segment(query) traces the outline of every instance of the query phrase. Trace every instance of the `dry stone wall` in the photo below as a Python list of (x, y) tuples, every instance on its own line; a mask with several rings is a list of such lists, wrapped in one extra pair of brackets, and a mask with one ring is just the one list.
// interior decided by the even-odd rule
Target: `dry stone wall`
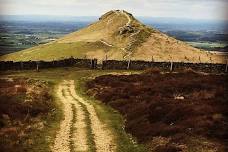
[(106, 60), (108, 61), (103, 61), (102, 68), (103, 69), (108, 69), (121, 70), (125, 69), (138, 70), (144, 70), (150, 68), (156, 68), (161, 70), (162, 71), (179, 71), (187, 69), (191, 69), (197, 71), (212, 73), (220, 73), (227, 72), (227, 65), (225, 64), (219, 64), (201, 63), (191, 63), (173, 62), (156, 62), (138, 61), (124, 61)]
[(65, 67), (71, 67), (88, 68), (93, 69), (114, 70), (127, 70), (125, 69), (134, 70), (144, 70), (150, 68), (156, 68), (161, 70), (162, 71), (179, 71), (187, 69), (191, 69), (197, 71), (212, 73), (222, 73), (227, 72), (227, 68), (228, 68), (227, 64), (220, 64), (198, 63), (193, 63), (171, 62), (158, 62), (136, 61), (125, 61), (109, 60), (103, 61), (100, 66), (97, 63), (97, 59), (80, 59), (68, 58), (70, 59), (66, 59), (55, 61), (35, 61), (19, 62), (7, 61), (5, 62), (1, 61), (0, 64), (0, 71), (13, 70), (36, 70), (48, 68)]
[(96, 68), (97, 62), (97, 60), (95, 59), (80, 59), (68, 58), (70, 59), (66, 59), (55, 61), (31, 61), (21, 62), (5, 61), (7, 62), (1, 61), (0, 64), (0, 69), (1, 71), (12, 70), (31, 70), (36, 69), (36, 70), (48, 68), (65, 67), (73, 67), (88, 68), (92, 68), (92, 69)]

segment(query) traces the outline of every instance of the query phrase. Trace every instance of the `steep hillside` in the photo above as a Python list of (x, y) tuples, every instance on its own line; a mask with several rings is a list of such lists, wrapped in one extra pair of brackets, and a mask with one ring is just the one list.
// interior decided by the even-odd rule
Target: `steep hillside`
[(60, 39), (53, 42), (38, 46), (18, 52), (6, 55), (0, 57), (0, 60), (12, 60), (16, 61), (29, 60), (54, 60), (63, 58), (67, 58), (72, 56), (78, 58), (97, 58), (101, 60), (108, 57), (108, 59), (125, 60), (133, 59), (148, 60), (163, 61), (171, 60), (189, 62), (222, 62), (221, 57), (200, 50), (192, 47), (182, 42), (168, 36), (152, 28), (147, 27), (134, 18), (132, 15), (122, 10), (115, 10), (107, 13), (100, 17), (99, 21), (96, 22), (81, 30), (72, 33)]

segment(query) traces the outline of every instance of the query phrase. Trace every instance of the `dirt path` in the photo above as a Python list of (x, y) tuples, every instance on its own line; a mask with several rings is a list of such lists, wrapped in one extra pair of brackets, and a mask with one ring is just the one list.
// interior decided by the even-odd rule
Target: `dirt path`
[[(73, 105), (76, 110), (76, 114), (75, 119), (76, 117), (76, 123), (74, 123), (72, 127), (73, 132), (72, 130), (73, 135), (70, 136), (72, 137), (71, 140), (72, 140), (71, 143), (73, 143), (75, 151), (88, 151), (88, 145), (86, 130), (87, 124), (86, 126), (85, 119), (85, 113), (82, 108), (80, 104), (77, 101), (76, 103), (74, 99), (71, 95), (69, 91), (69, 90), (68, 86), (67, 89), (65, 91), (65, 96), (69, 102)], [(69, 84), (68, 85), (69, 87)]]
[(125, 25), (125, 26), (129, 26), (132, 20), (126, 12), (123, 11), (125, 10), (114, 10), (112, 11), (118, 15), (122, 15), (121, 14), (125, 16), (126, 16), (126, 17), (128, 21)]
[[(126, 54), (123, 57), (124, 60), (127, 60), (125, 59), (130, 60), (131, 58), (131, 56), (133, 52), (130, 51), (126, 48), (130, 48), (133, 42), (134, 44), (135, 40), (133, 37), (138, 34), (139, 34), (141, 30), (138, 30), (138, 31), (131, 34), (130, 37), (133, 40), (130, 40), (129, 45), (128, 43), (127, 47), (123, 48), (119, 48)], [(112, 13), (113, 11), (116, 15), (120, 16), (118, 15), (122, 15), (126, 17), (127, 19), (127, 21), (125, 25), (121, 27), (118, 28), (123, 28), (129, 26), (131, 26), (132, 19), (131, 18), (124, 10), (113, 10)], [(101, 40), (99, 41), (106, 45), (110, 47), (114, 47), (113, 45), (103, 40)], [(113, 18), (109, 19), (107, 23), (107, 27), (108, 27), (110, 23), (113, 19), (111, 19)]]
[(106, 45), (110, 47), (113, 47), (113, 45), (103, 40), (101, 40), (99, 41)]
[(128, 21), (125, 26), (129, 26), (132, 20), (131, 19), (127, 13), (122, 10), (119, 12), (124, 15), (125, 15), (128, 20)]
[[(57, 152), (65, 152), (76, 151), (85, 152), (89, 151), (89, 140), (88, 136), (93, 136), (93, 140), (94, 146), (97, 152), (114, 152), (116, 147), (114, 143), (115, 143), (111, 132), (108, 128), (98, 117), (93, 105), (79, 96), (75, 90), (74, 80), (67, 80), (62, 83), (59, 86), (57, 94), (59, 98), (63, 104), (64, 119), (60, 125), (60, 130), (58, 131), (52, 151)], [(88, 135), (88, 126), (90, 127), (92, 132), (91, 135)], [(86, 123), (85, 118), (88, 117), (91, 123)], [(88, 111), (88, 114), (86, 115), (85, 111)], [(75, 109), (75, 112), (72, 111)]]
[[(123, 48), (120, 48), (126, 55), (123, 56), (123, 59), (127, 59), (130, 60), (131, 58), (131, 56), (133, 52), (128, 50), (127, 48), (130, 48), (131, 46), (135, 41), (135, 39), (133, 37), (141, 32), (140, 31), (139, 29), (138, 31), (131, 34), (130, 37), (132, 40), (130, 40), (129, 45), (128, 43), (127, 47)], [(122, 27), (119, 28), (121, 28), (128, 27), (126, 26), (131, 26), (132, 19), (131, 18), (127, 13), (122, 10), (118, 11), (114, 11), (115, 13), (124, 15), (127, 19), (128, 20), (126, 24)]]
[(59, 132), (58, 132), (54, 143), (54, 147), (51, 149), (55, 152), (60, 152), (58, 151), (65, 152), (70, 152), (70, 146), (69, 148), (70, 142), (70, 132), (72, 124), (73, 116), (72, 105), (66, 99), (63, 95), (63, 90), (67, 89), (66, 88), (64, 85), (60, 85), (58, 89), (57, 94), (59, 98), (63, 104), (63, 109), (64, 119), (61, 123)]

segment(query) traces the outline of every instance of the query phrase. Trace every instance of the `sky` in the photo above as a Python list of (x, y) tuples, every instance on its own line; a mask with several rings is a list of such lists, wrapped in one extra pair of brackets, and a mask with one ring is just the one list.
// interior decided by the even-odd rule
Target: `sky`
[(131, 13), (135, 16), (161, 17), (187, 18), (196, 19), (211, 19), (228, 20), (228, 4), (228, 0), (0, 0), (0, 15), (42, 15), (81, 16), (100, 16), (106, 12), (110, 10), (118, 9), (125, 10)]

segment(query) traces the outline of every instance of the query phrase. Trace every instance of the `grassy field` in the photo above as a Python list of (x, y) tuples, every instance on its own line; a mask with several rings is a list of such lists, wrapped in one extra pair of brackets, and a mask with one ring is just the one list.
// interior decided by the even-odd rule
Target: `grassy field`
[(50, 61), (59, 59), (68, 58), (72, 56), (74, 57), (81, 58), (85, 58), (87, 54), (90, 54), (90, 52), (102, 50), (109, 50), (109, 48), (105, 45), (103, 43), (97, 42), (86, 43), (86, 42), (63, 43), (54, 43), (54, 42), (50, 44), (46, 44), (34, 47), (34, 48), (27, 49), (23, 51), (18, 52), (0, 57), (3, 61), (6, 57), (7, 58), (14, 61), (26, 61), (31, 60), (36, 61), (41, 59), (46, 61)]
[(194, 47), (195, 47), (207, 50), (213, 51), (217, 51), (216, 48), (218, 49), (219, 48), (223, 48), (227, 46), (227, 43), (225, 42), (186, 42), (189, 44)]
[[(52, 84), (53, 86), (51, 90), (54, 91), (55, 86), (61, 82), (62, 80), (67, 79), (75, 80), (76, 86), (77, 91), (84, 97), (90, 100), (94, 106), (99, 118), (109, 126), (115, 137), (117, 144), (117, 151), (132, 152), (141, 152), (146, 151), (145, 146), (137, 144), (136, 139), (131, 136), (131, 135), (126, 133), (124, 129), (125, 121), (123, 117), (118, 112), (114, 110), (110, 107), (86, 95), (84, 86), (85, 82), (99, 76), (106, 74), (123, 74), (138, 73), (135, 71), (108, 71), (90, 70), (74, 68), (58, 68), (56, 69), (51, 69), (41, 70), (40, 72), (30, 71), (10, 71), (1, 73), (1, 77), (14, 78), (28, 78), (38, 80), (46, 81)], [(40, 135), (43, 137), (48, 137), (48, 141), (47, 138), (42, 138), (42, 142), (37, 142), (36, 147), (40, 148), (33, 151), (50, 151), (48, 145), (53, 145), (53, 139), (58, 128), (59, 122), (59, 118), (61, 118), (61, 112), (60, 107), (57, 109), (58, 119), (56, 121), (52, 121), (48, 124), (47, 129)], [(59, 104), (60, 102), (56, 99), (56, 103)], [(90, 145), (91, 149), (93, 149)], [(89, 132), (89, 127), (88, 130)]]

